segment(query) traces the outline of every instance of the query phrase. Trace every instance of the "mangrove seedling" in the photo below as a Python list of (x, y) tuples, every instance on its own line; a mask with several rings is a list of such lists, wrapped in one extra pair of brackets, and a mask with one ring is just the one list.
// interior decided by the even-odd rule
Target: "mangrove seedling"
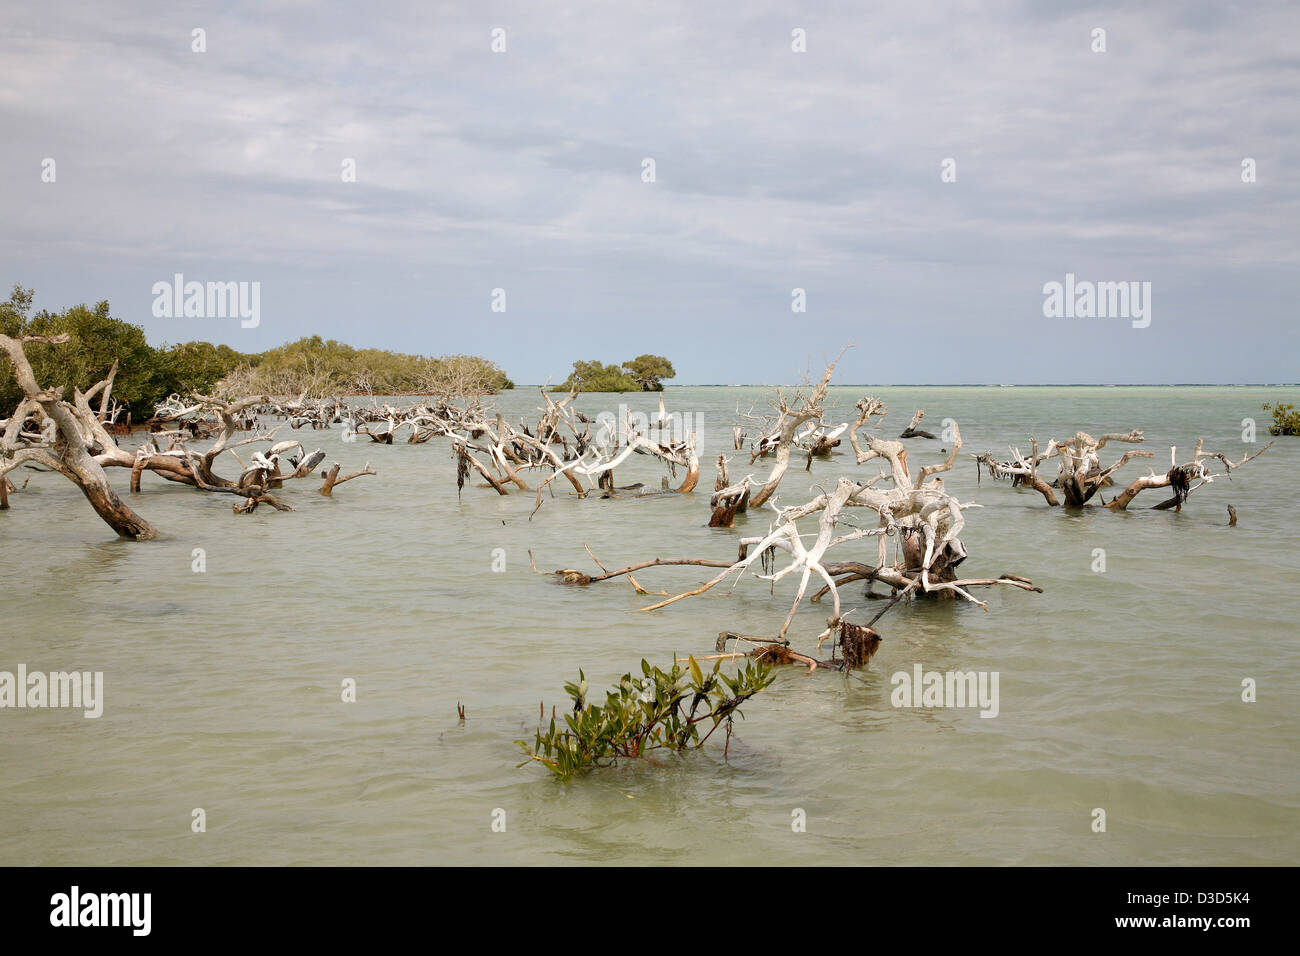
[(680, 751), (701, 748), (719, 727), (724, 727), (729, 746), (733, 720), (742, 703), (771, 684), (775, 678), (771, 664), (751, 658), (733, 677), (721, 672), (721, 658), (707, 675), (692, 655), (684, 668), (676, 659), (668, 672), (641, 660), (642, 678), (624, 674), (617, 686), (607, 692), (604, 704), (587, 703), (588, 684), (581, 669), (578, 682), (565, 683), (565, 691), (573, 702), (571, 712), (564, 714), (562, 727), (553, 716), (545, 732), (539, 727), (533, 742), (516, 741), (529, 759), (542, 763), (558, 777), (566, 780), (592, 767), (615, 764), (619, 758), (639, 757), (659, 748)]

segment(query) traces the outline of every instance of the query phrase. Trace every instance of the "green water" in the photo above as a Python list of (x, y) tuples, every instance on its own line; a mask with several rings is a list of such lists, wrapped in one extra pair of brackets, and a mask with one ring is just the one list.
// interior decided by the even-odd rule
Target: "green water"
[[(293, 434), (351, 469), (370, 461), (378, 472), (320, 499), (312, 484), (286, 492), (298, 512), (233, 516), (230, 501), (149, 477), (133, 505), (165, 533), (156, 543), (117, 542), (65, 479), (39, 474), (0, 516), (0, 579), (5, 582), (0, 669), (104, 671), (104, 715), (96, 721), (69, 710), (0, 710), (0, 864), (885, 863), (1297, 864), (1300, 563), (1294, 498), (1300, 439), (1284, 439), (1233, 476), (1196, 491), (1183, 513), (1144, 511), (1164, 495), (1146, 491), (1128, 514), (1048, 509), (1038, 495), (977, 478), (969, 453), (1087, 432), (1145, 430), (1156, 470), (1167, 470), (1171, 443), (1185, 460), (1198, 437), (1237, 460), (1243, 455), (1242, 418), (1257, 417), (1264, 443), (1262, 401), (1300, 401), (1296, 388), (835, 388), (828, 418), (840, 422), (863, 393), (879, 395), (891, 408), (882, 435), (896, 436), (918, 406), (936, 433), (948, 416), (961, 422), (963, 456), (945, 482), (960, 499), (984, 505), (967, 512), (965, 576), (1025, 574), (1045, 592), (983, 591), (989, 610), (955, 602), (895, 608), (882, 620), (883, 646), (859, 679), (792, 668), (747, 707), (731, 747), (620, 765), (563, 785), (522, 759), (513, 741), (535, 729), (539, 701), (564, 707), (561, 685), (581, 668), (598, 688), (645, 658), (666, 666), (674, 653), (712, 653), (718, 630), (773, 634), (789, 606), (794, 586), (748, 581), (648, 614), (625, 581), (583, 589), (559, 587), (529, 567), (593, 569), (584, 543), (609, 567), (660, 556), (734, 557), (737, 537), (764, 532), (769, 516), (755, 512), (727, 530), (706, 528), (713, 457), (729, 450), (731, 422), (770, 391), (751, 388), (670, 388), (667, 407), (699, 417), (705, 466), (699, 495), (635, 500), (575, 500), (561, 492), (529, 520), (534, 498), (467, 486), (459, 502), (448, 446), (344, 444), (339, 431)], [(973, 709), (897, 709), (890, 704), (891, 673), (924, 669), (998, 671), (1001, 712), (988, 720)], [(798, 504), (839, 477), (876, 474), (845, 454), (787, 474), (779, 500)], [(700, 568), (648, 570), (637, 579), (651, 590), (682, 591), (708, 577)], [(586, 395), (582, 411), (653, 410), (645, 397)], [(516, 390), (497, 399), (509, 419), (536, 421), (537, 393)], [(805, 652), (825, 621), (825, 606), (805, 606), (791, 633)], [(662, 466), (637, 456), (616, 477), (658, 487)], [(937, 461), (942, 441), (909, 441), (911, 462)], [(845, 544), (835, 555), (870, 560), (875, 544)], [(357, 703), (341, 702), (342, 679), (356, 679)], [(1258, 701), (1242, 702), (1242, 679), (1256, 681)], [(202, 807), (207, 832), (191, 832), (191, 811)], [(1106, 833), (1092, 832), (1094, 808), (1106, 810)], [(806, 833), (791, 830), (794, 809), (806, 812)], [(192, 571), (193, 549), (205, 550), (206, 572)], [(1092, 571), (1096, 548), (1106, 549), (1106, 572)], [(767, 467), (736, 460), (732, 477)], [(845, 606), (862, 605), (861, 588), (848, 587)], [(506, 571), (493, 573), (494, 549), (504, 549)], [(505, 832), (493, 832), (494, 810), (505, 810)], [(1227, 527), (1226, 505), (1236, 505), (1240, 525)]]

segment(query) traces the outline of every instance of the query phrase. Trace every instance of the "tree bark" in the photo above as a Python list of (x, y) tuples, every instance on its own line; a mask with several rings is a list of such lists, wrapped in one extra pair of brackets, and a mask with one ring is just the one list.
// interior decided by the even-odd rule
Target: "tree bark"
[(121, 537), (137, 540), (149, 540), (157, 537), (157, 529), (122, 502), (113, 489), (104, 471), (89, 452), (72, 409), (58, 397), (61, 390), (45, 391), (39, 387), (23, 347), (28, 340), (61, 345), (69, 340), (67, 333), (51, 337), (25, 337), (19, 340), (0, 334), (0, 346), (7, 354), (19, 385), (27, 399), (38, 404), (47, 417), (54, 421), (59, 439), (55, 449), (59, 456), (49, 455), (56, 468), (76, 484), (98, 515)]

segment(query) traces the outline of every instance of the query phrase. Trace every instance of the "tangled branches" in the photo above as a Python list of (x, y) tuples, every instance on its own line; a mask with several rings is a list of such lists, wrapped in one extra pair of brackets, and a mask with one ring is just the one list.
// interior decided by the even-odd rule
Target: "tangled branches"
[[(240, 459), (235, 449), (246, 445), (272, 442), (278, 430), (260, 431), (239, 440), (237, 434), (254, 426), (248, 410), (271, 404), (265, 395), (229, 400), (195, 394), (188, 405), (174, 395), (159, 406), (154, 426), (173, 423), (177, 428), (154, 430), (134, 452), (119, 446), (103, 401), (97, 414), (90, 401), (111, 388), (113, 374), (84, 393), (74, 388), (72, 401), (62, 399), (62, 390), (43, 390), (38, 386), (23, 347), (30, 340), (63, 345), (68, 335), (16, 339), (0, 335), (0, 347), (6, 354), (25, 395), (0, 436), (0, 481), (7, 485), (6, 473), (24, 465), (44, 467), (70, 478), (81, 490), (98, 515), (121, 536), (141, 540), (158, 536), (155, 528), (122, 501), (110, 485), (104, 469), (114, 467), (130, 468), (132, 494), (140, 492), (143, 471), (211, 493), (229, 493), (245, 500), (233, 506), (235, 513), (248, 514), (264, 503), (283, 511), (294, 510), (274, 494), (287, 481), (309, 477), (326, 456), (319, 449), (310, 455), (297, 440), (281, 441), (252, 454), (249, 464)], [(215, 471), (217, 459), (228, 452), (243, 469), (235, 480), (223, 477)], [(368, 468), (339, 479), (337, 463), (320, 494), (329, 495), (336, 484), (373, 471)], [(210, 446), (202, 450), (191, 447), (191, 442), (216, 437)]]
[[(1108, 442), (1141, 443), (1144, 439), (1142, 431), (1133, 430), (1127, 433), (1109, 433), (1095, 439), (1083, 430), (1064, 442), (1051, 441), (1043, 453), (1039, 455), (1037, 440), (1032, 440), (1032, 452), (1028, 457), (1013, 447), (1011, 460), (998, 461), (989, 451), (973, 456), (979, 468), (984, 468), (993, 479), (1012, 478), (1013, 485), (1024, 485), (1040, 493), (1050, 507), (1062, 505), (1055, 492), (1060, 491), (1066, 507), (1080, 508), (1089, 504), (1102, 489), (1113, 485), (1116, 473), (1135, 458), (1154, 458), (1154, 452), (1135, 449), (1127, 451), (1110, 465), (1102, 468), (1099, 452)], [(1203, 451), (1203, 440), (1198, 440), (1191, 462), (1178, 463), (1176, 446), (1170, 448), (1170, 468), (1164, 473), (1151, 472), (1134, 480), (1108, 503), (1101, 501), (1110, 510), (1124, 510), (1141, 491), (1152, 488), (1172, 487), (1174, 496), (1154, 506), (1154, 510), (1179, 510), (1193, 491), (1232, 471), (1266, 451), (1273, 442), (1233, 463), (1225, 454)], [(1052, 459), (1058, 459), (1057, 477), (1050, 483), (1039, 473), (1040, 465)], [(1216, 459), (1224, 464), (1224, 471), (1216, 475), (1210, 471), (1206, 459)]]

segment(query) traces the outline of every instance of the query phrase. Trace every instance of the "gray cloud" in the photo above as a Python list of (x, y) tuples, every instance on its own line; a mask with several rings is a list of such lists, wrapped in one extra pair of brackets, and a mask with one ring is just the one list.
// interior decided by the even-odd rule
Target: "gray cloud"
[[(1294, 381), (1300, 265), (1297, 126), (1300, 8), (1266, 2), (1237, 13), (1209, 5), (913, 4), (586, 5), (486, 4), (66, 4), (8, 3), (0, 16), (3, 281), (35, 286), (46, 308), (103, 298), (157, 341), (207, 338), (254, 350), (314, 332), (359, 344), (434, 353), (471, 349), (495, 357), (521, 382), (563, 377), (574, 357), (619, 359), (651, 349), (673, 357), (681, 382), (787, 381), (812, 358), (854, 341), (843, 375), (849, 381)], [(258, 329), (150, 317), (151, 283), (179, 271), (195, 278), (260, 280), (264, 321)], [(1153, 281), (1155, 314), (1149, 330), (1110, 320), (1045, 320), (1041, 287), (1070, 271), (1085, 279)], [(790, 313), (790, 289), (807, 289), (809, 313)], [(509, 312), (488, 311), (492, 288), (507, 288)], [(508, 53), (489, 52), (490, 29), (507, 29)], [(58, 183), (40, 183), (40, 161), (57, 159)], [(192, 28), (207, 30), (208, 53), (190, 53)], [(807, 29), (808, 53), (790, 52), (792, 28)], [(1241, 183), (1242, 158), (1257, 160), (1259, 183)], [(340, 182), (342, 158), (356, 158), (358, 183)], [(1107, 29), (1107, 53), (1089, 51), (1092, 28)], [(641, 159), (656, 159), (658, 182), (641, 183)], [(940, 182), (940, 162), (956, 159), (957, 183)]]

